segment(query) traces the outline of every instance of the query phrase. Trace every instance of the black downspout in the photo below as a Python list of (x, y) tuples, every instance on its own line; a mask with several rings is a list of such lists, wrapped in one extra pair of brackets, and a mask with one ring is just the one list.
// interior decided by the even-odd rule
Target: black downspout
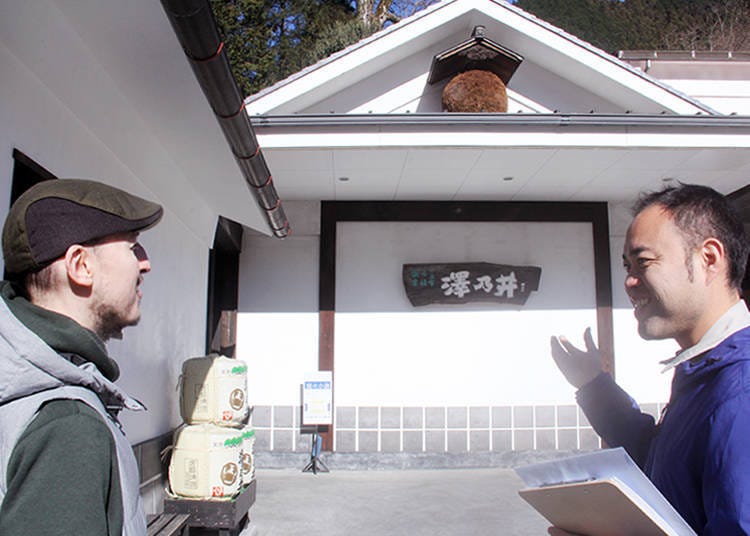
[(244, 177), (258, 204), (263, 210), (275, 237), (284, 238), (291, 233), (290, 226), (273, 183), (272, 177), (244, 107), (244, 100), (232, 74), (230, 64), (218, 31), (216, 22), (208, 0), (161, 0), (164, 9), (202, 89), (218, 121)]

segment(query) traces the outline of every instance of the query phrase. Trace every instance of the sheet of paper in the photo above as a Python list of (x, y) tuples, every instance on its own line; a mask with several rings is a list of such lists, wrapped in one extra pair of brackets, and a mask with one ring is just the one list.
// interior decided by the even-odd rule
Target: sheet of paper
[(681, 534), (691, 535), (696, 534), (634, 462), (622, 447), (611, 449), (606, 449), (586, 454), (519, 467), (514, 469), (528, 487), (535, 487), (608, 478), (612, 477), (617, 478), (642, 498), (666, 521)]

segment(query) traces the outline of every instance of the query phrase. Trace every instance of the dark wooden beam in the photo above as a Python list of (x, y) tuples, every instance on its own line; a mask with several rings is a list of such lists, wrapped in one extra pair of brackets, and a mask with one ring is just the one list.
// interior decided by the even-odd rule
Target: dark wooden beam
[[(336, 203), (324, 201), (321, 205), (321, 228), (319, 248), (319, 356), (318, 370), (331, 370), (335, 387), (334, 346), (335, 296), (336, 270)], [(320, 427), (319, 432), (322, 439), (322, 451), (333, 451), (333, 425), (326, 427)], [(335, 396), (333, 406), (335, 413)]]
[(606, 204), (601, 204), (592, 220), (593, 245), (594, 257), (595, 286), (597, 309), (597, 326), (598, 342), (603, 368), (615, 378), (614, 355), (613, 301), (613, 295), (611, 273), (611, 260), (609, 239), (608, 213)]

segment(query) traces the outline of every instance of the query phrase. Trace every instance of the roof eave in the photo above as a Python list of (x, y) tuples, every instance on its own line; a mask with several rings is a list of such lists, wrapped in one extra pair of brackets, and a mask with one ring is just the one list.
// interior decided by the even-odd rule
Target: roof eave
[(750, 129), (750, 116), (734, 116), (699, 114), (688, 116), (684, 115), (612, 114), (489, 114), (434, 113), (436, 114), (337, 114), (315, 115), (266, 115), (250, 117), (252, 124), (259, 130), (278, 127), (289, 128), (360, 128), (373, 127), (382, 128), (415, 127), (452, 127), (481, 128), (490, 126), (522, 128), (527, 127), (629, 127), (690, 128), (701, 127), (739, 129)]

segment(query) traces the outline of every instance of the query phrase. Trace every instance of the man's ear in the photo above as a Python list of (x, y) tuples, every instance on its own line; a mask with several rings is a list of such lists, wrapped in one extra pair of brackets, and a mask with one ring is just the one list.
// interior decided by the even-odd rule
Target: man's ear
[(93, 256), (90, 249), (78, 244), (74, 244), (67, 249), (65, 256), (65, 266), (67, 276), (71, 282), (78, 286), (89, 288), (93, 285)]
[(699, 251), (706, 275), (706, 284), (710, 284), (718, 278), (728, 278), (728, 261), (725, 247), (721, 241), (715, 238), (708, 238), (703, 243)]

